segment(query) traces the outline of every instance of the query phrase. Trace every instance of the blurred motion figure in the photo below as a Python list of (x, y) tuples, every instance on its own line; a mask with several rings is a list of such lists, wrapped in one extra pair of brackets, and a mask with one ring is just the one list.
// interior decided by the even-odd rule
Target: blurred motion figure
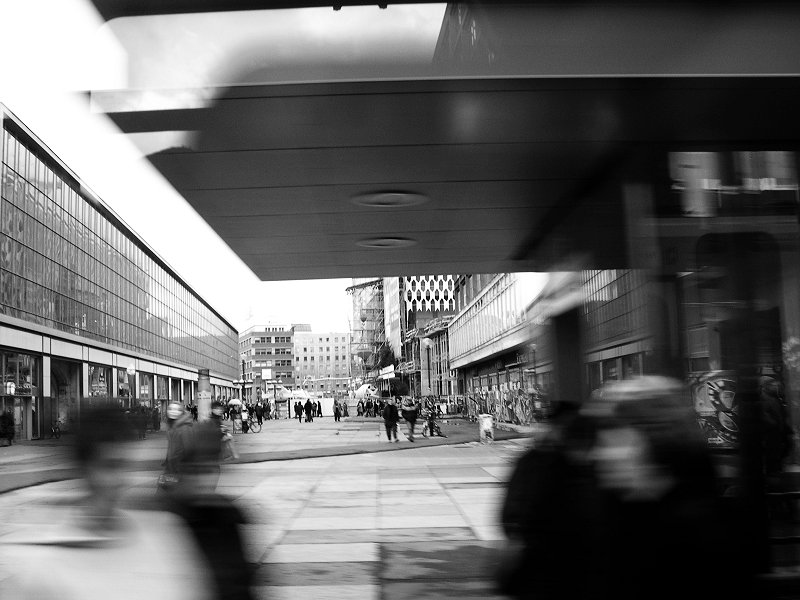
[(501, 590), (517, 598), (671, 599), (676, 597), (737, 596), (750, 590), (751, 583), (741, 557), (734, 512), (721, 502), (715, 468), (693, 416), (691, 401), (682, 383), (665, 377), (647, 376), (609, 384), (582, 407), (562, 406), (551, 435), (521, 458), (511, 479), (501, 518), (508, 537), (520, 549), (500, 573)]
[(122, 494), (127, 485), (126, 467), (129, 463), (129, 441), (133, 439), (134, 432), (123, 412), (113, 408), (83, 410), (75, 446), (77, 464), (82, 474), (86, 493), (82, 501), (71, 508), (62, 523), (40, 527), (17, 544), (0, 549), (13, 552), (14, 574), (0, 587), (0, 597), (18, 600), (56, 598), (61, 600), (120, 599), (140, 600), (144, 598), (178, 600), (211, 599), (207, 564), (183, 523), (173, 515), (163, 511), (122, 508)]

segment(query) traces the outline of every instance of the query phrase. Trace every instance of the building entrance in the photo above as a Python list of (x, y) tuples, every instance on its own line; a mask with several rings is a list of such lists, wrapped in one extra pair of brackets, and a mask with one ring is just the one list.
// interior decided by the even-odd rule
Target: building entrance
[(51, 364), (51, 396), (48, 403), (44, 403), (43, 412), (44, 426), (49, 426), (59, 420), (62, 431), (70, 431), (78, 424), (78, 408), (80, 400), (81, 380), (81, 363), (52, 359)]

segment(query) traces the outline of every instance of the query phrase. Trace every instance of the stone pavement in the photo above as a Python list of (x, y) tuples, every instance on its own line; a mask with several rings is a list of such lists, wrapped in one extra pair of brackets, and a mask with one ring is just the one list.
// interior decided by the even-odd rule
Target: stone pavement
[[(315, 418), (314, 423), (301, 423), (293, 419), (265, 421), (261, 433), (235, 434), (235, 444), (240, 455), (237, 463), (246, 463), (389, 451), (419, 447), (446, 445), (475, 441), (479, 439), (478, 425), (462, 419), (443, 419), (438, 421), (447, 437), (423, 438), (419, 433), (421, 426), (417, 423), (415, 442), (409, 442), (405, 434), (406, 429), (402, 423), (398, 429), (400, 442), (392, 445), (387, 441), (382, 419), (348, 418), (336, 423), (332, 417)], [(34, 485), (77, 477), (78, 473), (71, 462), (69, 448), (73, 439), (70, 434), (64, 434), (60, 440), (49, 439), (17, 443), (9, 447), (0, 447), (0, 493)], [(135, 443), (134, 459), (141, 470), (159, 470), (166, 452), (166, 431), (149, 432), (146, 439)], [(495, 440), (533, 436), (533, 428), (522, 431), (495, 429)]]
[[(321, 456), (317, 458), (224, 464), (218, 490), (233, 499), (249, 518), (244, 530), (246, 555), (256, 569), (255, 597), (261, 599), (386, 599), (459, 597), (463, 600), (495, 597), (491, 575), (498, 562), (498, 548), (505, 542), (497, 520), (507, 478), (516, 458), (530, 445), (531, 439), (515, 438), (484, 445), (471, 440), (449, 445), (417, 445), (366, 440), (350, 446), (383, 448), (387, 451)], [(57, 520), (61, 504), (76, 498), (80, 490), (80, 480), (68, 480), (0, 493), (0, 514), (15, 516), (0, 523), (0, 548), (3, 533), (26, 536), (41, 524)], [(155, 470), (130, 472), (131, 488), (138, 494), (155, 494)], [(319, 436), (322, 447), (330, 448), (324, 425), (306, 424), (305, 436)], [(338, 433), (356, 440), (377, 434), (371, 426)], [(268, 443), (278, 445), (283, 426), (277, 423), (268, 424), (273, 437)], [(6, 569), (0, 560), (0, 588), (11, 562), (6, 554)], [(243, 454), (249, 454), (251, 440), (240, 443)]]

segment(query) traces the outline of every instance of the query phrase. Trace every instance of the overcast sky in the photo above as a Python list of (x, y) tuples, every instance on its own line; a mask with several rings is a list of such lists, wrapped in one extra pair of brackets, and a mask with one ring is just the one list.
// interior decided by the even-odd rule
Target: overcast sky
[[(133, 37), (131, 23), (120, 22), (116, 27), (119, 38), (103, 23), (88, 0), (1, 0), (0, 5), (0, 100), (58, 155), (82, 180), (214, 307), (239, 330), (265, 322), (308, 322), (318, 331), (347, 331), (352, 299), (344, 291), (350, 280), (287, 282), (261, 282), (145, 159), (140, 151), (105, 118), (89, 111), (84, 90), (125, 88), (131, 81), (138, 86), (160, 86), (169, 80), (169, 71), (182, 73), (175, 86), (199, 86), (225, 75), (218, 65), (225, 52), (219, 37), (214, 45), (201, 38), (176, 38), (174, 26), (153, 26), (145, 39)], [(359, 8), (292, 15), (294, 31), (302, 30), (305, 36), (330, 36), (337, 22), (370, 34), (371, 40), (384, 39), (387, 49), (397, 44), (383, 28), (369, 29), (357, 24), (364, 9), (392, 17), (392, 13), (372, 7)], [(414, 6), (402, 22), (416, 36), (433, 44), (442, 18)], [(246, 52), (247, 40), (262, 35), (264, 30), (251, 21), (247, 27), (227, 29), (205, 16), (201, 27), (234, 32), (240, 43), (237, 52)], [(131, 59), (122, 42), (152, 51), (138, 62)], [(339, 35), (350, 43), (340, 47), (342, 52), (361, 52), (353, 34), (345, 31)], [(271, 25), (276, 37), (281, 30), (284, 37), (291, 29), (277, 21)], [(178, 64), (193, 65), (192, 69), (174, 69)]]

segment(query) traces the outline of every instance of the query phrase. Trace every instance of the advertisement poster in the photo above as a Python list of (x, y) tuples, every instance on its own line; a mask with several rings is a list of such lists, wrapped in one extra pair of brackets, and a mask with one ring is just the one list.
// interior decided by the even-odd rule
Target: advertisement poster
[(738, 440), (738, 403), (736, 397), (736, 371), (712, 371), (693, 378), (691, 382), (692, 398), (700, 427), (707, 440), (710, 447), (724, 449), (732, 449), (736, 447)]

